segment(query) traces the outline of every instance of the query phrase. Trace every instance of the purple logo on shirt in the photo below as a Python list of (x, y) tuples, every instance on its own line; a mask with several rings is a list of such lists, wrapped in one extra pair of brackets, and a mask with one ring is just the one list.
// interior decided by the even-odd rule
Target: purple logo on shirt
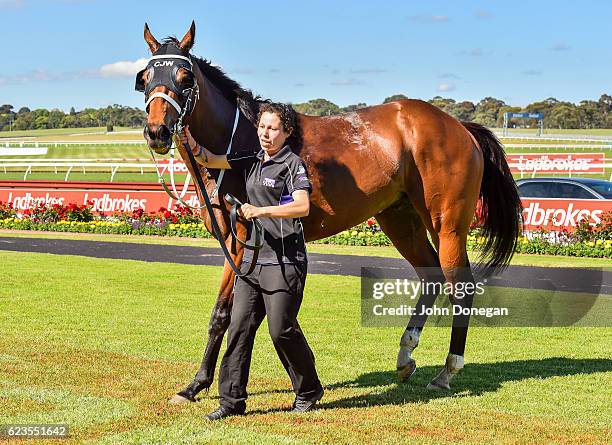
[(274, 187), (275, 185), (275, 180), (270, 178), (264, 178), (262, 182), (263, 185), (269, 187)]

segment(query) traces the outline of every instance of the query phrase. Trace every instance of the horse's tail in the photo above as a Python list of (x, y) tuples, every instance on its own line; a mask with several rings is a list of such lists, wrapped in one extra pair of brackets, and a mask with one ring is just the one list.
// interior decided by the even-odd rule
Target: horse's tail
[(484, 169), (480, 192), (480, 222), (484, 233), (485, 241), (479, 260), (481, 262), (480, 271), (486, 275), (489, 275), (502, 270), (508, 265), (513, 255), (521, 229), (523, 208), (516, 185), (509, 168), (502, 145), (495, 135), (488, 129), (478, 124), (470, 122), (461, 122), (464, 126), (473, 136), (480, 146), (484, 157)]

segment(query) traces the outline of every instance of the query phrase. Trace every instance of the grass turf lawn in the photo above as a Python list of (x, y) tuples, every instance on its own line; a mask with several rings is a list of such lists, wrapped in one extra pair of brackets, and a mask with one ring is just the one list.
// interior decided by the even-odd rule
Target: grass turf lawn
[[(74, 159), (99, 159), (103, 158), (138, 159), (142, 162), (149, 163), (150, 156), (139, 129), (118, 128), (116, 132), (106, 134), (104, 127), (86, 128), (24, 131), (11, 133), (7, 132), (0, 132), (0, 144), (3, 138), (12, 135), (17, 138), (32, 137), (31, 141), (37, 141), (42, 143), (49, 142), (48, 153), (40, 158), (55, 159), (69, 158)], [(607, 158), (612, 157), (612, 150), (608, 141), (593, 142), (573, 141), (553, 141), (544, 139), (536, 142), (544, 147), (510, 147), (505, 150), (509, 153), (563, 152), (604, 152)], [(121, 169), (114, 181), (137, 182), (157, 182), (157, 177), (154, 173), (138, 174), (136, 169)], [(110, 173), (102, 172), (98, 169), (90, 167), (87, 174), (72, 172), (69, 178), (72, 181), (110, 181)], [(43, 167), (37, 167), (34, 174), (28, 176), (28, 179), (51, 180), (64, 181), (65, 172), (56, 174)], [(22, 180), (25, 169), (10, 168), (8, 173), (0, 173), (0, 180)], [(52, 145), (53, 141), (65, 141), (82, 142), (82, 144), (56, 147)], [(588, 135), (590, 130), (563, 130), (562, 133), (570, 135)], [(586, 175), (593, 178), (609, 180), (612, 169), (607, 169), (603, 174)], [(523, 144), (525, 140), (515, 139), (503, 139), (505, 144)], [(612, 130), (591, 131), (593, 135), (612, 135)], [(580, 148), (583, 144), (592, 145), (602, 145), (602, 149), (586, 148)], [(565, 145), (574, 145), (573, 149), (554, 148), (560, 144)], [(142, 144), (120, 144), (119, 141), (138, 141)], [(16, 157), (23, 160), (24, 156), (4, 156), (1, 158), (9, 160)], [(99, 142), (108, 142), (108, 144), (87, 144), (94, 141)], [(551, 176), (549, 173), (536, 176)], [(519, 178), (520, 174), (514, 177)]]
[[(91, 234), (79, 233), (45, 232), (6, 230), (0, 230), (0, 236), (63, 239), (75, 239), (110, 242), (124, 242), (150, 244), (188, 246), (216, 248), (220, 249), (217, 241), (211, 238), (197, 239), (177, 237), (167, 237), (124, 235)], [(612, 260), (604, 258), (591, 258), (522, 254), (515, 254), (512, 259), (512, 265), (551, 267), (561, 267), (612, 268)], [(357, 255), (402, 258), (400, 254), (394, 247), (384, 246), (346, 246), (308, 243), (307, 248), (309, 253)], [(470, 259), (475, 260), (478, 256), (478, 252), (469, 252)]]
[(14, 139), (27, 138), (36, 141), (59, 141), (82, 140), (95, 141), (114, 140), (142, 140), (142, 128), (114, 127), (115, 132), (106, 133), (106, 127), (89, 127), (85, 128), (69, 128), (51, 129), (29, 130), (0, 131), (0, 141), (3, 139)]
[(318, 371), (327, 391), (318, 411), (297, 416), (286, 412), (293, 399), (288, 380), (263, 325), (256, 340), (249, 386), (248, 416), (210, 424), (202, 417), (218, 405), (216, 385), (195, 404), (171, 407), (165, 400), (192, 378), (203, 352), (202, 342), (221, 272), (219, 267), (191, 266), (0, 251), (5, 283), (0, 292), (0, 327), (0, 400), (3, 423), (49, 422), (70, 424), (72, 438), (60, 443), (390, 443), (610, 443), (612, 416), (609, 404), (612, 369), (609, 328), (473, 328), (468, 338), (467, 363), (450, 392), (430, 392), (424, 388), (447, 356), (449, 329), (427, 327), (415, 355), (419, 368), (409, 383), (399, 384), (393, 372), (401, 328), (361, 328), (359, 318), (359, 278), (309, 275), (299, 320), (316, 355)]

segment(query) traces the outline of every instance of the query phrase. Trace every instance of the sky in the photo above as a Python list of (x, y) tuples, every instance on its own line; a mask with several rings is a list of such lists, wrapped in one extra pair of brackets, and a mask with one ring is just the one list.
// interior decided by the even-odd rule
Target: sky
[(133, 90), (135, 73), (149, 55), (142, 34), (145, 21), (159, 41), (170, 34), (182, 38), (193, 19), (196, 23), (196, 41), (192, 53), (221, 66), (229, 76), (259, 95), (277, 101), (297, 103), (324, 97), (341, 106), (358, 103), (377, 104), (389, 96), (400, 93), (412, 98), (429, 99), (437, 95), (476, 102), (489, 95), (519, 107), (549, 97), (575, 102), (612, 93), (612, 41), (610, 37), (612, 1), (547, 1), (528, 2), (382, 0), (378, 2), (355, 0), (220, 1), (38, 0), (0, 0), (0, 23), (3, 44), (0, 65), (0, 103), (9, 103), (16, 107), (78, 109), (116, 104), (143, 107), (143, 95)]

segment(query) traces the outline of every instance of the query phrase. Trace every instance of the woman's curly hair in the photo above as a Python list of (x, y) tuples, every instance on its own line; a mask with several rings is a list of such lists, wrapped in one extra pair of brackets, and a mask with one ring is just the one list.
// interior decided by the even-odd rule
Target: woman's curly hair
[(263, 113), (267, 112), (272, 114), (276, 114), (279, 118), (283, 127), (284, 131), (291, 134), (286, 141), (293, 147), (299, 149), (301, 145), (301, 133), (297, 117), (297, 114), (291, 105), (282, 103), (268, 102), (264, 102), (260, 104), (257, 117), (257, 122), (259, 122)]

